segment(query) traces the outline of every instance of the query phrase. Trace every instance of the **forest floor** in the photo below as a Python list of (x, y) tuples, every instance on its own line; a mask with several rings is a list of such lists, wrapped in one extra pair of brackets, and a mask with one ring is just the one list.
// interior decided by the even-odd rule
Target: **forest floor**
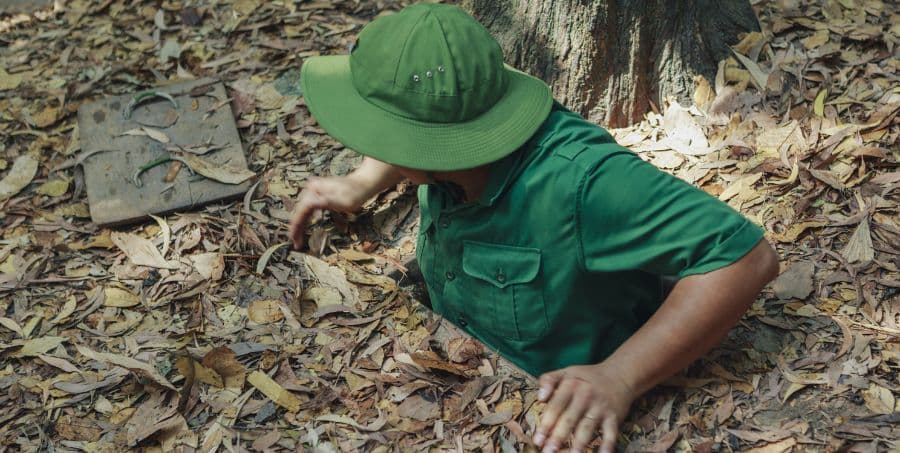
[[(225, 0), (194, 8), (175, 1), (72, 0), (30, 15), (0, 15), (0, 403), (0, 451), (121, 451), (125, 449), (280, 450), (526, 450), (540, 411), (532, 381), (454, 330), (414, 301), (422, 289), (398, 284), (405, 260), (414, 254), (415, 189), (404, 184), (378, 197), (357, 217), (329, 216), (312, 228), (313, 256), (290, 251), (284, 244), (291, 205), (308, 175), (345, 174), (358, 158), (314, 126), (297, 87), (298, 69), (306, 56), (345, 52), (364, 23), (401, 5), (383, 0), (280, 2)], [(698, 81), (692, 107), (671, 102), (640, 124), (613, 134), (644, 158), (724, 200), (764, 227), (781, 258), (782, 271), (720, 347), (637, 402), (622, 429), (620, 448), (626, 451), (897, 451), (900, 434), (900, 223), (898, 213), (900, 110), (900, 13), (894, 3), (876, 0), (754, 1), (764, 32), (745, 37), (713, 81)], [(173, 214), (128, 227), (101, 228), (91, 222), (82, 171), (72, 164), (81, 153), (76, 112), (86, 102), (202, 76), (223, 79), (256, 183), (244, 199)], [(159, 167), (143, 177), (160, 179), (171, 167)]]

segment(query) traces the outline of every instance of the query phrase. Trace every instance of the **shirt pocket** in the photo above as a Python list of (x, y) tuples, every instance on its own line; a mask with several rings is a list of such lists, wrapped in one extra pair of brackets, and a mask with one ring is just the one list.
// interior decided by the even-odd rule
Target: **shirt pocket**
[(541, 253), (540, 249), (494, 244), (472, 241), (463, 241), (463, 251), (462, 268), (467, 277), (465, 284), (469, 297), (460, 303), (483, 305), (479, 307), (473, 307), (472, 313), (484, 313), (486, 307), (489, 320), (474, 320), (489, 329), (488, 333), (515, 340), (524, 340), (538, 338), (546, 332), (548, 324), (543, 294), (543, 280), (541, 276)]

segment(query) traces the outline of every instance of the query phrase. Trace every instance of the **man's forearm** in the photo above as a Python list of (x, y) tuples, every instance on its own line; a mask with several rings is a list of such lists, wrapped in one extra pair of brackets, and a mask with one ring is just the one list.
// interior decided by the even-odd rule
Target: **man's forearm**
[(778, 258), (768, 243), (761, 241), (755, 248), (740, 260), (727, 267), (705, 274), (686, 277), (678, 282), (662, 305), (647, 323), (609, 357), (604, 364), (620, 372), (623, 380), (630, 387), (635, 396), (640, 395), (691, 363), (715, 346), (737, 322), (753, 302), (762, 288), (778, 274)]
[(404, 177), (398, 172), (394, 166), (365, 156), (361, 165), (351, 173), (347, 177), (354, 181), (363, 192), (359, 194), (363, 201), (368, 200), (383, 191), (403, 181)]

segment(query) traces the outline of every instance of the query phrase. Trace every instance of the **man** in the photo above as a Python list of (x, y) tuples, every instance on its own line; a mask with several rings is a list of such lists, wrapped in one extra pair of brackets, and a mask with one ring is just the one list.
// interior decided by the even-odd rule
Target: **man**
[[(759, 228), (720, 201), (653, 167), (616, 143), (607, 132), (557, 104), (543, 82), (504, 65), (500, 47), (482, 26), (456, 6), (420, 3), (366, 25), (350, 55), (309, 58), (302, 67), (302, 88), (308, 108), (323, 129), (347, 146), (367, 156), (359, 168), (347, 176), (310, 179), (295, 208), (289, 232), (298, 249), (303, 243), (305, 225), (313, 212), (324, 209), (353, 212), (374, 195), (406, 179), (419, 185), (421, 218), (417, 254), (435, 310), (540, 379), (539, 399), (548, 402), (533, 441), (552, 453), (569, 441), (573, 451), (583, 451), (599, 431), (604, 452), (612, 452), (619, 427), (634, 399), (711, 349), (739, 319), (765, 284), (777, 274), (778, 260)], [(663, 277), (680, 279), (669, 294), (664, 294)]]

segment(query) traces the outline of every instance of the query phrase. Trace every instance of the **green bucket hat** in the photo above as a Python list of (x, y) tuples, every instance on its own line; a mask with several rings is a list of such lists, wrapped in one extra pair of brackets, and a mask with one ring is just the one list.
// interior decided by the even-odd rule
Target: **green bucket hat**
[(459, 7), (440, 4), (415, 4), (397, 13), (374, 20), (363, 28), (350, 55), (311, 57), (304, 62), (301, 73), (301, 84), (307, 106), (322, 128), (346, 146), (381, 161), (414, 169), (444, 171), (471, 168), (498, 160), (522, 146), (538, 129), (549, 113), (552, 103), (549, 87), (543, 81), (504, 65), (501, 48), (484, 27)]

